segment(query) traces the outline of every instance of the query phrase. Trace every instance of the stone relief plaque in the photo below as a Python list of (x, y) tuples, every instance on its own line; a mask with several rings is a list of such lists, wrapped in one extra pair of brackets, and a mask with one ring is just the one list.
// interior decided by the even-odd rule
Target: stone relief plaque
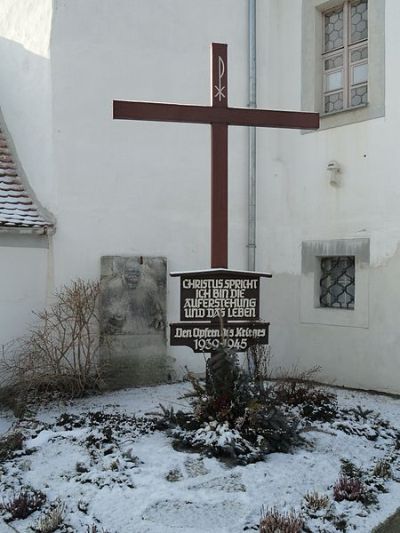
[(166, 338), (166, 287), (167, 265), (166, 258), (160, 257), (128, 256), (106, 256), (101, 258), (101, 308), (100, 313), (101, 333), (103, 340), (103, 355), (107, 357), (110, 369), (109, 381), (114, 381), (116, 386), (123, 386), (152, 383), (165, 380)]

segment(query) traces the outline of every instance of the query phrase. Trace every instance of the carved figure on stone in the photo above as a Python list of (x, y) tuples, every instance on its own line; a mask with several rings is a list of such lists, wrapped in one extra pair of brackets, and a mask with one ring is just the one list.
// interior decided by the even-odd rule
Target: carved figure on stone
[(102, 277), (102, 330), (105, 335), (137, 335), (161, 332), (165, 329), (165, 294), (166, 290), (165, 275), (165, 264), (158, 265), (156, 261), (140, 262), (140, 258), (132, 257), (115, 257), (109, 259), (113, 264), (109, 275)]

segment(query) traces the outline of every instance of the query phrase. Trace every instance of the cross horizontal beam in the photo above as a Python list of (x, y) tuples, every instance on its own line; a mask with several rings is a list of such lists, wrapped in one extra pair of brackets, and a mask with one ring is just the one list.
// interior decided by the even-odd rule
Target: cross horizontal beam
[(144, 102), (122, 101), (113, 101), (113, 119), (195, 123), (208, 124), (220, 124), (238, 126), (268, 127), (272, 128), (315, 129), (319, 128), (319, 113), (239, 108), (202, 106)]

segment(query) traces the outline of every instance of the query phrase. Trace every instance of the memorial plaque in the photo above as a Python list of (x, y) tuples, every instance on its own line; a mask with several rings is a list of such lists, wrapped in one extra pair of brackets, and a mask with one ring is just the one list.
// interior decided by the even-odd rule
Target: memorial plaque
[(176, 323), (170, 324), (170, 344), (173, 346), (188, 346), (196, 353), (210, 352), (218, 348), (221, 341), (224, 340), (228, 348), (238, 351), (245, 351), (254, 344), (268, 344), (269, 323), (265, 322), (237, 322), (235, 323), (225, 324), (222, 328), (216, 323), (211, 324), (197, 323)]
[(218, 273), (213, 275), (181, 276), (181, 311), (180, 320), (185, 321), (209, 321), (219, 317), (229, 321), (246, 320), (259, 320), (259, 277), (234, 274)]
[(260, 321), (259, 316), (259, 293), (261, 277), (271, 277), (271, 274), (223, 269), (213, 269), (203, 271), (181, 272), (171, 273), (171, 277), (180, 276), (181, 303), (180, 316), (181, 322), (170, 324), (170, 345), (175, 346), (188, 346), (196, 353), (212, 352), (216, 350), (222, 341), (230, 348), (238, 352), (243, 351), (256, 344), (268, 344), (268, 337), (269, 323)]

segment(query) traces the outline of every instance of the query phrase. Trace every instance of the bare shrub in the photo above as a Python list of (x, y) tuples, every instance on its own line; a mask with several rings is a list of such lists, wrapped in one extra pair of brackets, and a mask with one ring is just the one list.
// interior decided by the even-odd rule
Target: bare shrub
[(27, 336), (17, 339), (6, 351), (0, 365), (0, 371), (14, 389), (22, 393), (32, 390), (36, 392), (57, 391), (63, 392), (76, 396), (82, 395), (85, 391), (98, 387), (101, 376), (99, 361), (99, 320), (97, 310), (99, 291), (99, 282), (78, 280), (64, 287), (55, 294), (54, 302), (48, 309), (35, 314), (38, 320)]
[(301, 533), (304, 523), (303, 519), (293, 511), (286, 513), (281, 513), (275, 508), (263, 512), (262, 518), (260, 522), (259, 533)]
[(315, 366), (307, 370), (301, 371), (295, 367), (281, 374), (280, 378), (275, 378), (276, 382), (274, 389), (275, 398), (278, 403), (283, 403), (292, 406), (300, 406), (300, 412), (302, 416), (310, 420), (314, 420), (331, 421), (336, 415), (338, 409), (336, 395), (323, 389), (318, 387), (314, 379), (320, 370), (320, 366)]
[(6, 522), (17, 519), (24, 519), (34, 512), (42, 507), (46, 500), (46, 496), (41, 491), (31, 490), (24, 490), (14, 496), (7, 501), (0, 502), (0, 510), (9, 515), (4, 518)]
[(307, 506), (311, 511), (316, 512), (327, 508), (329, 504), (329, 497), (325, 495), (321, 495), (315, 491), (313, 492), (308, 492), (304, 497)]
[(38, 533), (52, 533), (56, 531), (62, 524), (64, 519), (64, 514), (65, 506), (62, 502), (57, 502), (44, 516), (40, 518), (37, 524), (34, 529)]
[(288, 369), (284, 369), (280, 368), (274, 378), (279, 388), (289, 396), (293, 395), (299, 388), (311, 388), (315, 387), (316, 379), (321, 370), (321, 366), (317, 365), (305, 370), (301, 370), (295, 365)]
[(94, 524), (90, 525), (87, 525), (86, 533), (108, 533), (108, 531), (103, 528), (101, 530), (98, 525)]
[[(381, 491), (385, 491), (384, 485), (377, 480), (372, 478), (365, 472), (348, 459), (341, 459), (341, 476), (333, 487), (334, 497), (335, 501), (341, 501), (345, 500), (352, 501), (358, 501), (367, 506), (374, 505), (378, 503), (377, 492)], [(378, 461), (373, 476), (378, 473), (382, 473), (383, 478), (388, 472), (387, 470), (388, 462), (385, 466), (386, 460)]]
[(321, 494), (316, 491), (310, 491), (304, 495), (304, 501), (302, 505), (302, 509), (305, 515), (311, 518), (321, 518), (323, 517), (329, 520), (332, 515), (332, 506), (329, 497), (326, 495)]
[(366, 489), (364, 485), (361, 480), (355, 478), (351, 478), (344, 476), (339, 478), (333, 487), (334, 499), (339, 502), (344, 500), (353, 501), (360, 501), (364, 500)]

